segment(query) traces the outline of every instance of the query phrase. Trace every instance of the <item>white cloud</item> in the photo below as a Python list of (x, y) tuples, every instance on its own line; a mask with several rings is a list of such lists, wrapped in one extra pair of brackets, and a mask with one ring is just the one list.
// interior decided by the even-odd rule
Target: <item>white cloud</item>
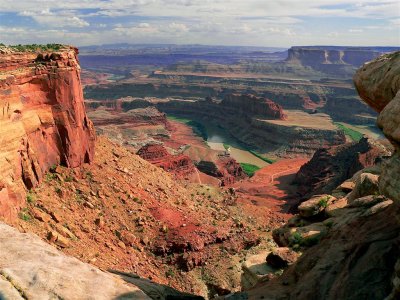
[(390, 20), (390, 23), (396, 26), (400, 26), (400, 18), (398, 18)]
[(348, 32), (353, 33), (361, 33), (365, 30), (361, 29), (349, 29)]
[(44, 25), (55, 28), (68, 27), (86, 27), (90, 25), (87, 21), (77, 16), (75, 11), (58, 11), (56, 12), (52, 11), (48, 8), (38, 11), (27, 11), (25, 10), (20, 13), (21, 16), (28, 16), (33, 18), (37, 22), (42, 25)]
[[(288, 46), (295, 44), (349, 43), (369, 43), (372, 39), (375, 43), (390, 44), (400, 44), (399, 35), (393, 34), (394, 30), (399, 31), (400, 21), (399, 17), (400, 3), (396, 0), (325, 0), (311, 1), (289, 0), (111, 0), (107, 1), (89, 0), (0, 0), (0, 13), (12, 12), (24, 17), (32, 18), (38, 25), (25, 28), (27, 40), (59, 39), (79, 44), (124, 42), (129, 38), (131, 42), (168, 42), (228, 44), (250, 44)], [(12, 36), (2, 34), (1, 38), (25, 44), (24, 35)], [(348, 17), (349, 24), (342, 24), (336, 19)], [(319, 19), (319, 23), (308, 24), (311, 19)], [(13, 28), (24, 28), (22, 24)], [(362, 27), (357, 21), (362, 20)], [(332, 25), (336, 22), (337, 28)], [(377, 30), (368, 30), (373, 27)]]

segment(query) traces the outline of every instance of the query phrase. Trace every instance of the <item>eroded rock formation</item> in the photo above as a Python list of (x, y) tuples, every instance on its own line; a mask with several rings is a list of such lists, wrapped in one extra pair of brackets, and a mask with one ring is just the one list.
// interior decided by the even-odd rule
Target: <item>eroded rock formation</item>
[(61, 164), (70, 167), (77, 167), (84, 163), (88, 163), (93, 159), (95, 134), (91, 121), (87, 118), (84, 107), (77, 48), (65, 47), (54, 53), (9, 52), (0, 54), (0, 129), (2, 137), (0, 144), (1, 151), (0, 156), (0, 216), (7, 219), (12, 219), (15, 215), (20, 204), (24, 201), (25, 189), (29, 189), (37, 185), (42, 179), (45, 173), (52, 165)]
[(163, 145), (159, 144), (148, 144), (139, 149), (137, 153), (140, 157), (165, 170), (169, 172), (174, 174), (178, 178), (182, 179), (194, 173), (197, 171), (191, 159), (187, 156), (182, 154), (178, 155), (171, 155)]
[(206, 174), (220, 179), (222, 186), (230, 185), (241, 179), (243, 179), (247, 177), (242, 168), (240, 164), (235, 160), (231, 158), (222, 158), (215, 162), (209, 161), (201, 161), (197, 164), (197, 168), (201, 171)]
[(299, 192), (302, 197), (309, 197), (316, 194), (330, 193), (340, 184), (344, 181), (352, 177), (357, 171), (375, 164), (378, 158), (391, 154), (383, 146), (366, 138), (362, 138), (359, 142), (355, 142), (331, 147), (327, 147), (317, 150), (311, 160), (301, 167), (295, 178), (294, 183), (298, 184), (299, 188)]
[(229, 110), (234, 110), (234, 114), (242, 114), (250, 116), (259, 116), (265, 118), (284, 120), (286, 116), (283, 111), (282, 107), (271, 100), (266, 98), (257, 97), (253, 95), (249, 94), (227, 94), (224, 98), (220, 105)]

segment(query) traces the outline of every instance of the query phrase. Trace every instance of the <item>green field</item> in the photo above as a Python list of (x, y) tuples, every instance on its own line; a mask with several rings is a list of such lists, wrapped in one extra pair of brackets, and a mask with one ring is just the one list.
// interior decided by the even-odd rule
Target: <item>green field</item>
[(245, 163), (240, 163), (241, 167), (242, 167), (244, 172), (250, 177), (252, 177), (256, 171), (257, 171), (261, 168), (259, 167), (251, 164)]
[(248, 150), (249, 152), (258, 158), (270, 164), (274, 163), (275, 161), (275, 160), (267, 158), (268, 157), (265, 157), (259, 153), (255, 151), (251, 150)]
[(223, 147), (226, 148), (224, 149), (228, 151), (229, 150), (231, 146), (229, 144), (223, 143)]
[(344, 125), (340, 123), (333, 123), (341, 130), (343, 130), (346, 136), (350, 137), (351, 140), (356, 142), (360, 141), (360, 140), (363, 136), (363, 134)]

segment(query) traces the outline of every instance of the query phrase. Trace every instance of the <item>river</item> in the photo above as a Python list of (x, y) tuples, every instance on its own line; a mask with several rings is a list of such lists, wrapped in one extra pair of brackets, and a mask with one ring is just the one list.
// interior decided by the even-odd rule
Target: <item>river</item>
[[(230, 152), (230, 156), (240, 163), (246, 163), (254, 165), (261, 168), (269, 165), (269, 163), (261, 159), (253, 154), (247, 150), (233, 137), (223, 129), (208, 122), (204, 122), (200, 120), (195, 120), (202, 124), (206, 128), (208, 137), (207, 142), (211, 149), (215, 150), (226, 151)], [(224, 144), (229, 146), (228, 150), (225, 149)]]

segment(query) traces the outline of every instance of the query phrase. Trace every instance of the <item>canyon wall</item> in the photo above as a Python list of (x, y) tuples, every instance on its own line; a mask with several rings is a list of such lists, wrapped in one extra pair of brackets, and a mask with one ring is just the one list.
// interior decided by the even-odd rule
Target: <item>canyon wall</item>
[(227, 94), (221, 102), (221, 106), (227, 111), (234, 110), (230, 113), (235, 114), (244, 114), (250, 116), (258, 116), (266, 118), (285, 120), (286, 116), (283, 111), (282, 107), (271, 100), (266, 98), (258, 97), (248, 94)]
[(95, 134), (93, 125), (86, 115), (84, 106), (77, 49), (70, 47), (64, 47), (61, 51), (36, 53), (30, 52), (16, 52), (8, 48), (0, 48), (0, 130), (1, 134), (0, 145), (0, 217), (10, 220), (16, 215), (19, 207), (25, 200), (26, 189), (30, 189), (38, 184), (43, 178), (47, 170), (54, 165), (60, 164), (70, 167), (77, 167), (84, 163), (89, 163), (93, 159)]
[(342, 78), (351, 78), (354, 73), (354, 71), (364, 63), (373, 59), (385, 53), (398, 50), (396, 47), (346, 47), (324, 46), (305, 46), (303, 47), (293, 47), (288, 50), (288, 57), (286, 62), (290, 63), (299, 64), (303, 66), (312, 68), (323, 73)]
[(384, 52), (384, 49), (362, 48), (330, 47), (313, 47), (291, 47), (288, 51), (288, 56), (287, 61), (299, 61), (306, 66), (316, 67), (322, 64), (346, 64), (358, 67), (364, 63), (375, 58)]

